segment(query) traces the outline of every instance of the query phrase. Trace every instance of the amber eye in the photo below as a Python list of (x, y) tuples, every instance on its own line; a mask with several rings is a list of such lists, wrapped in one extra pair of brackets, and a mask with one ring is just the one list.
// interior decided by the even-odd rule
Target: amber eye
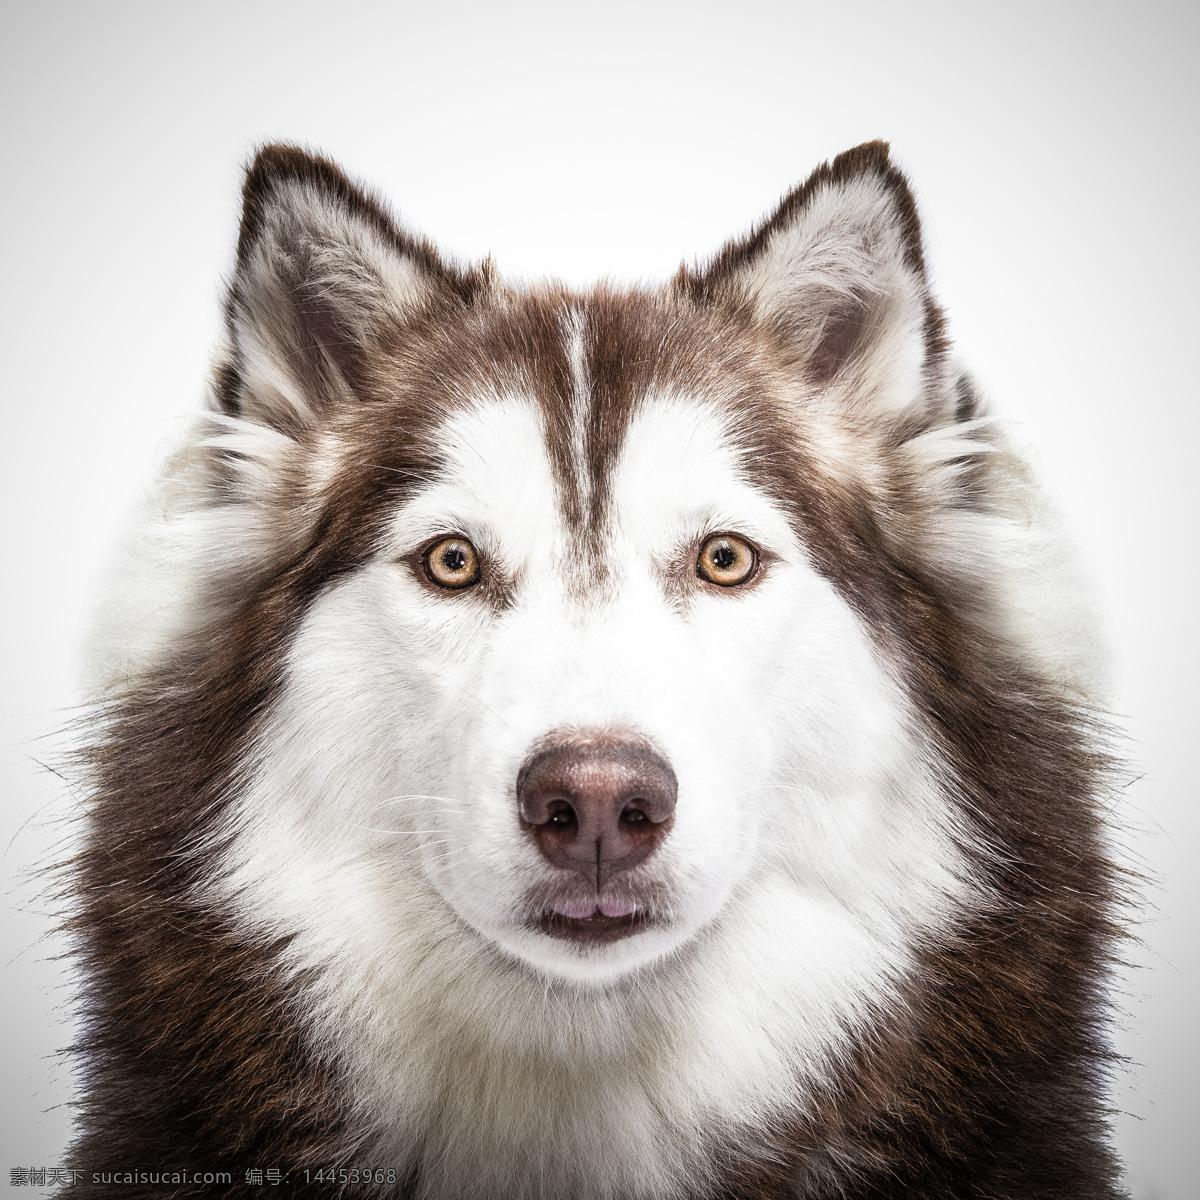
[(725, 533), (708, 538), (701, 548), (697, 564), (698, 575), (710, 582), (726, 588), (745, 583), (753, 573), (757, 562), (757, 555), (752, 546), (740, 538)]
[(424, 555), (424, 568), (431, 581), (445, 588), (460, 589), (473, 585), (480, 578), (480, 567), (477, 552), (470, 542), (460, 537), (447, 537), (432, 546)]

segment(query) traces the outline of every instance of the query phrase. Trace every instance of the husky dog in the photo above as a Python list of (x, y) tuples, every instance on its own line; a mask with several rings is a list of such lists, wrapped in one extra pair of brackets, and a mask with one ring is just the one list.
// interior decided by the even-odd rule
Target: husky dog
[(76, 867), (84, 1088), (75, 1160), (120, 1196), (241, 1194), (252, 1169), (337, 1195), (618, 1200), (1117, 1197), (1103, 1114), (1105, 984), (1115, 890), (1100, 814), (1106, 776), (1089, 611), (1031, 473), (951, 359), (942, 315), (928, 288), (914, 197), (878, 141), (824, 164), (756, 230), (660, 289), (520, 289), (441, 257), (331, 163), (290, 146), (266, 146), (251, 166), (212, 402), (172, 454), (126, 545), (94, 635), (90, 827)]

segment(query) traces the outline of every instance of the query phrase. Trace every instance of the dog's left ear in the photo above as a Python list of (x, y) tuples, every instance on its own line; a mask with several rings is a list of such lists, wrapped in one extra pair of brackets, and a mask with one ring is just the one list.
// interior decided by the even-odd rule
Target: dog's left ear
[(943, 371), (945, 354), (941, 314), (928, 289), (915, 202), (905, 178), (890, 160), (888, 144), (878, 141), (858, 146), (817, 169), (808, 180), (787, 195), (774, 215), (748, 237), (727, 244), (705, 268), (680, 270), (675, 287), (699, 302), (731, 304), (772, 336), (801, 370), (813, 387), (858, 410), (881, 416), (941, 416), (948, 402)]

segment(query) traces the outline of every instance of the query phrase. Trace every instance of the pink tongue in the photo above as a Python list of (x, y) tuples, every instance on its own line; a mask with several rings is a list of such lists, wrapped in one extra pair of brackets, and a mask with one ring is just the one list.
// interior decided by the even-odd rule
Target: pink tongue
[(570, 919), (586, 919), (592, 917), (598, 909), (602, 916), (612, 918), (629, 916), (635, 912), (637, 906), (619, 901), (602, 900), (571, 903), (561, 903), (554, 905), (554, 912)]

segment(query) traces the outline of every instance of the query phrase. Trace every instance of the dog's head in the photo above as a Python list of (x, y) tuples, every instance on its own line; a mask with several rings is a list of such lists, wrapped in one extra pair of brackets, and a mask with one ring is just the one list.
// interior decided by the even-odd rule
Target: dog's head
[(966, 532), (987, 508), (986, 444), (972, 398), (948, 371), (940, 315), (928, 292), (912, 196), (878, 142), (844, 154), (796, 190), (758, 231), (658, 291), (510, 290), (487, 270), (461, 271), (400, 230), (380, 206), (327, 162), (289, 148), (267, 148), (251, 168), (228, 318), (230, 339), (205, 437), (181, 468), (202, 497), (186, 517), (208, 531), (194, 540), (188, 570), (208, 581), (194, 625), (200, 643), (224, 642), (229, 689), (249, 678), (270, 701), (255, 705), (232, 835), (234, 890), (293, 915), (319, 905), (326, 937), (365, 920), (384, 941), (414, 922), (466, 922), (490, 945), (550, 976), (599, 984), (673, 954), (746, 902), (795, 934), (796, 953), (835, 964), (856, 938), (883, 948), (937, 922), (962, 884), (953, 776), (922, 698), (922, 660), (947, 655), (957, 634), (946, 595), (971, 608), (971, 585), (951, 573), (973, 558)]

